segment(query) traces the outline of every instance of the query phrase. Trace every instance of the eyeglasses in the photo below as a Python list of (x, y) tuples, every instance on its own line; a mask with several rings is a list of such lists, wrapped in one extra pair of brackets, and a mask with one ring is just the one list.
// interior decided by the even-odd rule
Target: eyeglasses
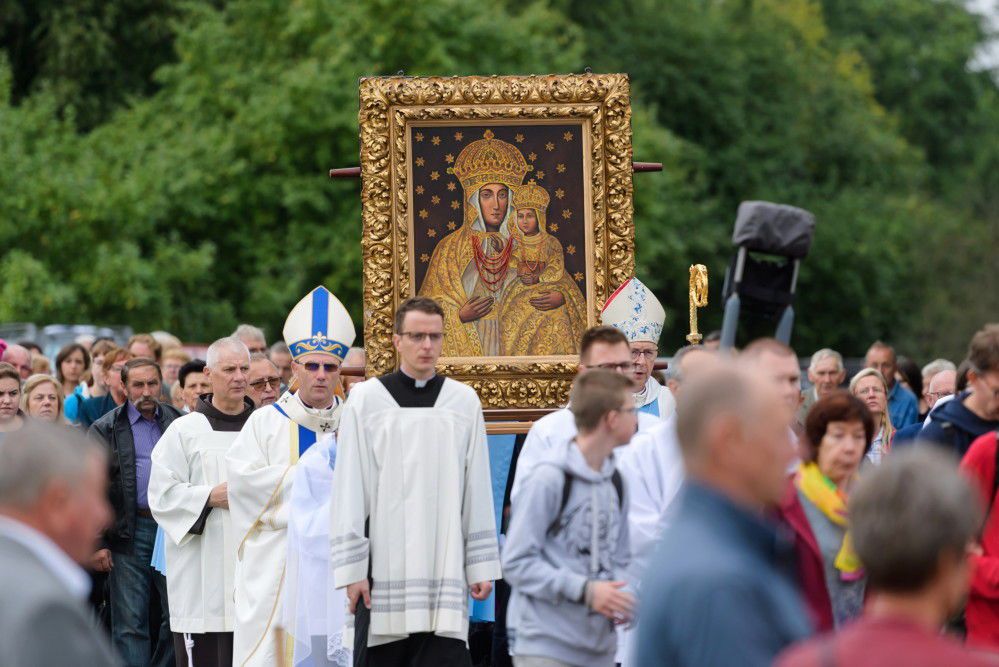
[(629, 372), (633, 370), (635, 366), (634, 362), (622, 362), (618, 363), (611, 363), (597, 364), (590, 367), (595, 368), (614, 371), (616, 372), (623, 373)]
[(926, 391), (928, 392), (924, 392), (924, 398), (930, 403), (934, 403), (941, 398), (952, 395), (954, 393), (950, 391), (944, 391), (932, 392)]
[(305, 362), (307, 363), (302, 364), (307, 371), (311, 373), (315, 373), (319, 371), (320, 367), (328, 374), (336, 373), (339, 369), (339, 364), (332, 363)]
[(262, 378), (249, 383), (252, 388), (257, 391), (262, 391), (266, 385), (272, 390), (276, 390), (279, 388), (281, 379), (277, 377), (265, 377), (267, 378)]
[(442, 332), (400, 332), (399, 335), (407, 337), (411, 341), (418, 344), (429, 339), (430, 342), (435, 344), (441, 342), (445, 334)]
[(643, 358), (646, 358), (652, 360), (656, 358), (658, 354), (658, 350), (656, 349), (648, 350), (650, 349), (631, 349), (631, 356), (632, 360), (637, 361)]

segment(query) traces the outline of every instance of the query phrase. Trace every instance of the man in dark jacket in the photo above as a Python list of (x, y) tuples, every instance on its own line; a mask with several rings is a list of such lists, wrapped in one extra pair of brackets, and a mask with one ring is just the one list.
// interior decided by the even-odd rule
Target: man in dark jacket
[(967, 359), (970, 366), (968, 373), (968, 390), (959, 394), (952, 400), (932, 411), (929, 424), (921, 430), (919, 440), (938, 443), (951, 449), (959, 456), (963, 457), (973, 441), (983, 434), (999, 428), (999, 324), (990, 324), (975, 334), (969, 346)]
[[(122, 369), (121, 378), (126, 390), (127, 402), (102, 417), (91, 426), (89, 434), (109, 447), (109, 498), (116, 517), (106, 535), (106, 547), (95, 556), (96, 568), (110, 572), (110, 601), (113, 644), (128, 667), (166, 667), (175, 661), (169, 627), (165, 578), (150, 566), (157, 526), (149, 509), (147, 492), (150, 475), (152, 450), (164, 431), (181, 414), (170, 405), (158, 402), (162, 378), (158, 365), (150, 359), (138, 358), (127, 362)], [(161, 624), (155, 646), (152, 647), (149, 614), (154, 587), (159, 596), (161, 607)]]

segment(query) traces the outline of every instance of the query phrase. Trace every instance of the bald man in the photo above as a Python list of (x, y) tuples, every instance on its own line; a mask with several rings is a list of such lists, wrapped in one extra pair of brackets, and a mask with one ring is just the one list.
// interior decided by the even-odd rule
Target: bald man
[(692, 379), (677, 400), (677, 431), (687, 476), (672, 525), (667, 530), (642, 585), (637, 665), (670, 664), (678, 667), (769, 666), (780, 650), (812, 633), (795, 584), (780, 564), (793, 556), (792, 546), (783, 540), (763, 510), (779, 501), (786, 487), (786, 471), (794, 455), (787, 446), (786, 431), (791, 408), (779, 399), (780, 392), (773, 381), (727, 362)]

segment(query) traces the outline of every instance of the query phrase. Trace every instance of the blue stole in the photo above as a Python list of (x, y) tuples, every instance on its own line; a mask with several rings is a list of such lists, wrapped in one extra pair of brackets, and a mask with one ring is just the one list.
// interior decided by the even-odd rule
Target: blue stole
[(639, 408), (638, 412), (646, 413), (654, 416), (658, 418), (660, 417), (658, 401), (658, 397), (655, 400), (648, 404)]
[(291, 421), (293, 426), (290, 430), (291, 446), (291, 463), (296, 463), (298, 459), (302, 455), (316, 442), (317, 438), (316, 432), (294, 422), (282, 408), (275, 402), (273, 406), (280, 413)]

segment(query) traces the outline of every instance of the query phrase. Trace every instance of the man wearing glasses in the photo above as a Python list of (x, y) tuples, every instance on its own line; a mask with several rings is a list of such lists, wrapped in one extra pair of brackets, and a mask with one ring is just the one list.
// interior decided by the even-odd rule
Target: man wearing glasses
[(277, 401), (254, 412), (227, 452), (228, 496), (236, 555), (234, 609), (233, 665), (275, 665), (280, 648), (275, 637), (275, 623), (281, 618), (282, 592), (287, 556), (287, 533), (290, 491), (295, 476), (294, 469), (300, 457), (321, 438), (335, 433), (339, 425), (342, 403), (334, 393), (339, 384), (339, 367), (355, 337), (355, 328), (345, 307), (327, 288), (319, 286), (306, 295), (291, 311), (284, 325), (283, 336), (292, 356), (293, 374), (298, 386), (297, 391), (284, 393)]
[(210, 392), (199, 396), (192, 411), (172, 422), (152, 452), (148, 495), (150, 511), (164, 533), (167, 589), (175, 655), (179, 667), (231, 665), (233, 624), (232, 595), (235, 554), (228, 504), (224, 455), (254, 410), (253, 402), (246, 396), (250, 357), (247, 346), (236, 337), (218, 339), (208, 347), (204, 373), (210, 385)]
[(264, 353), (253, 353), (250, 358), (247, 394), (257, 408), (272, 404), (278, 399), (281, 379), (277, 366)]
[(624, 334), (628, 341), (634, 365), (631, 372), (635, 388), (635, 401), (639, 411), (665, 420), (674, 412), (675, 401), (671, 393), (652, 376), (655, 362), (658, 355), (658, 344), (665, 320), (665, 310), (653, 293), (636, 277), (627, 281), (609, 297), (601, 314), (602, 323), (616, 328)]
[(400, 359), (399, 371), (354, 385), (342, 417), (334, 475), (331, 531), (332, 565), (336, 588), (346, 588), (349, 610), (355, 618), (355, 666), (408, 665), (412, 667), (472, 666), (468, 646), (468, 595), (483, 601), (490, 595), (493, 581), (501, 576), (484, 418), (478, 396), (468, 385), (437, 375), (434, 368), (444, 345), (444, 311), (437, 302), (424, 296), (403, 301), (396, 313), (393, 342)]

